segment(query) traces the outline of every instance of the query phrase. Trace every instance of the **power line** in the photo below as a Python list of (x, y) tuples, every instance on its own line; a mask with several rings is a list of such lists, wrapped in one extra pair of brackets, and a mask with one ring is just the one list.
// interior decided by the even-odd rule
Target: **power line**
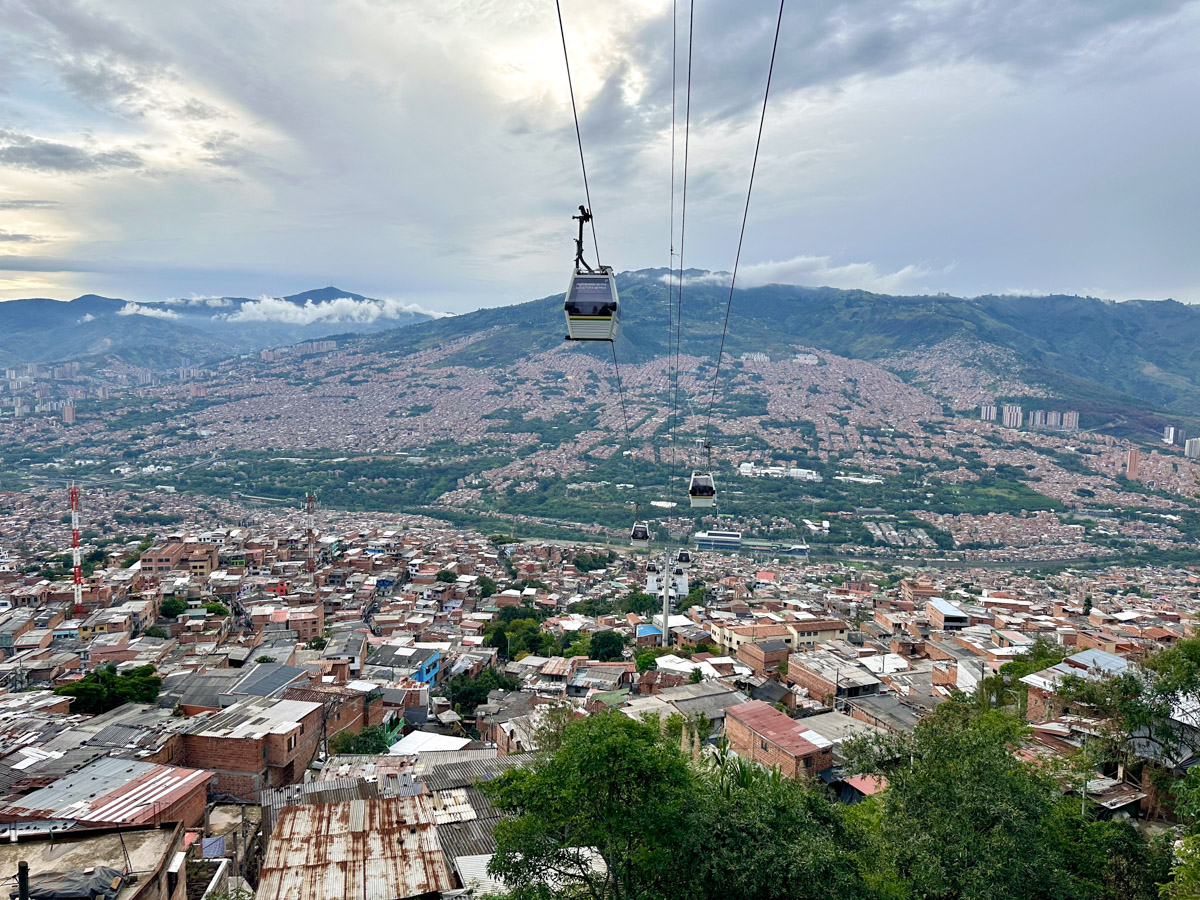
[(731, 280), (720, 345), (717, 357), (709, 408), (705, 431), (705, 446), (710, 444), (712, 418), (718, 384), (724, 346), (727, 334), (733, 296), (743, 243), (765, 119), (785, 0), (780, 0), (780, 3), (763, 101), (744, 210)]
[(632, 440), (632, 433), (630, 428), (626, 405), (625, 394), (623, 388), (619, 365), (616, 354), (615, 345), (615, 341), (610, 342), (612, 350), (613, 362), (617, 380), (618, 391), (621, 409), (624, 422), (627, 444), (631, 444)]
[[(668, 351), (668, 398), (673, 394), (674, 377), (671, 351), (674, 329), (674, 288), (673, 284), (674, 258), (675, 186), (676, 115), (677, 57), (677, 0), (672, 0), (671, 132), (670, 167), (670, 211), (669, 234), (669, 259), (666, 296), (667, 301), (668, 321), (667, 347)], [(671, 468), (674, 468), (674, 420), (672, 412), (669, 429), (671, 433)]]
[[(589, 188), (576, 103), (571, 75), (561, 9), (560, 0), (555, 0), (567, 78), (580, 157), (586, 200), (589, 214), (593, 211)], [(600, 265), (600, 258), (594, 220), (594, 215), (591, 220), (591, 228), (597, 265)]]
[[(564, 56), (564, 60), (580, 157), (588, 213), (592, 213), (592, 208), (578, 114), (572, 81), (560, 0), (555, 0), (558, 21)], [(615, 337), (610, 341), (627, 444), (632, 443), (632, 433), (630, 428), (625, 395), (615, 348)], [(593, 214), (589, 219), (592, 232), (596, 261), (599, 267), (600, 261)]]
[(680, 344), (682, 328), (682, 296), (686, 226), (687, 182), (690, 138), (690, 102), (692, 71), (694, 25), (694, 0), (689, 1), (689, 11), (688, 57), (685, 111), (685, 129), (679, 261), (679, 272), (677, 282), (677, 296), (675, 322), (676, 328), (674, 354), (675, 383), (672, 404), (672, 469), (675, 463), (675, 447), (677, 443), (678, 405), (680, 381)]

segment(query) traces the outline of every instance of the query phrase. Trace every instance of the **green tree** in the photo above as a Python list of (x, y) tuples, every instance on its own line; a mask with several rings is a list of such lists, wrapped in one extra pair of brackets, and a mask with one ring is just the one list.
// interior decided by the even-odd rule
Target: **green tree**
[(590, 658), (592, 650), (591, 645), (591, 633), (580, 631), (575, 634), (572, 640), (569, 641), (564, 648), (563, 656), (568, 658), (573, 657), (581, 657)]
[(261, 664), (269, 664), (277, 662), (276, 658), (268, 655), (263, 655), (255, 658), (254, 662)]
[(169, 598), (160, 605), (160, 615), (165, 618), (171, 619), (176, 618), (183, 614), (187, 609), (188, 605), (184, 600), (177, 598)]
[(162, 628), (156, 625), (152, 625), (144, 630), (142, 633), (143, 636), (157, 638), (169, 638), (169, 633)]
[(600, 661), (620, 660), (624, 647), (624, 641), (621, 635), (614, 631), (601, 631), (593, 634), (591, 640), (591, 651), (593, 658)]
[[(656, 725), (633, 720), (619, 712), (605, 712), (567, 724), (559, 747), (530, 767), (514, 767), (483, 787), (497, 807), (511, 816), (495, 825), (497, 849), (489, 868), (510, 886), (513, 900), (567, 896), (604, 900), (680, 896), (679, 848), (686, 837), (685, 817), (700, 795), (696, 775), (679, 749), (661, 740)], [(592, 852), (597, 852), (605, 864), (602, 873), (592, 863)]]
[(514, 690), (520, 685), (518, 681), (493, 668), (484, 668), (476, 678), (464, 673), (455, 676), (448, 681), (445, 688), (445, 693), (454, 709), (463, 715), (471, 715), (479, 704), (484, 703), (492, 690), (501, 689), (508, 691)]
[(203, 609), (210, 614), (220, 617), (224, 617), (229, 615), (229, 609), (223, 604), (216, 601), (203, 604)]
[(331, 754), (360, 754), (373, 755), (384, 754), (388, 752), (389, 746), (385, 729), (379, 725), (365, 727), (357, 733), (342, 731), (334, 735), (329, 741), (329, 749)]
[(162, 683), (161, 679), (155, 675), (154, 667), (149, 665), (134, 668), (123, 674), (118, 674), (115, 665), (110, 664), (86, 675), (80, 680), (55, 687), (54, 693), (72, 698), (72, 713), (97, 714), (109, 711), (127, 702), (152, 703), (157, 699)]
[(1063, 787), (1046, 769), (1025, 763), (1013, 752), (1026, 729), (1025, 723), (1001, 710), (986, 710), (962, 697), (945, 702), (918, 724), (911, 735), (851, 740), (844, 747), (850, 771), (885, 775), (888, 789), (857, 817), (867, 823), (861, 866), (872, 884), (887, 885), (892, 896), (952, 900), (980, 900), (996, 898), (1152, 898), (1156, 879), (1165, 871), (1161, 853), (1128, 826), (1093, 821), (1080, 811), (1078, 800), (1063, 799)]
[[(852, 835), (843, 822), (843, 809), (830, 801), (819, 786), (788, 780), (726, 752), (710, 762), (695, 755), (697, 724), (677, 716), (667, 723), (633, 721), (617, 711), (610, 711), (583, 718), (564, 716), (545, 741), (545, 748), (532, 765), (512, 769), (483, 787), (496, 805), (512, 816), (497, 825), (492, 871), (504, 877), (514, 900), (562, 898), (581, 900), (769, 900), (785, 897), (801, 900), (865, 900), (866, 890), (848, 849)], [(591, 852), (600, 854), (604, 868), (591, 863)]]
[(639, 673), (644, 673), (655, 666), (655, 660), (659, 657), (671, 653), (670, 649), (659, 647), (647, 647), (635, 653), (634, 660)]
[(480, 575), (476, 581), (480, 589), (481, 597), (486, 598), (493, 596), (498, 591), (498, 585), (493, 579), (486, 575)]
[(436, 581), (444, 583), (453, 583), (457, 581), (457, 574), (449, 570), (444, 569), (437, 572), (436, 577)]
[(316, 636), (307, 642), (306, 647), (313, 650), (323, 650), (327, 646), (328, 642), (324, 637)]
[(633, 591), (621, 601), (621, 607), (624, 612), (636, 614), (642, 616), (661, 610), (661, 599), (641, 591)]

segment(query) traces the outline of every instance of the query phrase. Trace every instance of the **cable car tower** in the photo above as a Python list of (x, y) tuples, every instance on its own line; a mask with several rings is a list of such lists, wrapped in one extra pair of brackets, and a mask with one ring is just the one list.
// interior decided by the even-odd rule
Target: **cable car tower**
[(612, 267), (598, 264), (594, 269), (584, 258), (584, 225), (592, 220), (591, 212), (581, 204), (578, 215), (572, 217), (578, 224), (574, 267), (564, 301), (564, 310), (567, 326), (566, 340), (612, 342), (615, 338), (619, 320), (619, 297)]
[(309, 583), (315, 585), (316, 558), (315, 503), (316, 499), (314, 493), (308, 492), (306, 496), (306, 536), (307, 552), (306, 567)]
[(83, 616), (82, 587), (82, 572), (80, 542), (79, 500), (80, 494), (78, 486), (72, 482), (69, 488), (69, 498), (71, 518), (73, 600), (74, 606), (73, 615), (78, 618)]

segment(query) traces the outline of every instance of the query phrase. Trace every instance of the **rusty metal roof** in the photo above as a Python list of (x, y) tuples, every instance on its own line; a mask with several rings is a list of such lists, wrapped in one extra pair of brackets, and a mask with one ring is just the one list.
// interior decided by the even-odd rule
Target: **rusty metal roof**
[(208, 771), (106, 757), (97, 760), (74, 773), (59, 779), (49, 786), (35, 791), (3, 808), (5, 815), (33, 819), (61, 818), (100, 824), (140, 824), (157, 821), (161, 813), (193, 792), (203, 792), (213, 775)]
[(285, 897), (291, 900), (323, 900), (334, 897), (350, 900), (404, 900), (431, 892), (451, 890), (455, 884), (439, 844), (427, 798), (416, 796), (287, 807), (281, 811), (267, 848), (256, 896), (261, 900)]

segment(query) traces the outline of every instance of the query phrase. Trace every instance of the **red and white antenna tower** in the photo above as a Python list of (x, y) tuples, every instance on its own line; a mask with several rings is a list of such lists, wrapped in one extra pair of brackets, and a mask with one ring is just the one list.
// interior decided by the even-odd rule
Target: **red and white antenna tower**
[(309, 492), (306, 496), (307, 557), (306, 566), (310, 581), (315, 582), (316, 554), (315, 509), (315, 495)]
[(71, 517), (74, 611), (76, 617), (83, 616), (82, 591), (82, 572), (80, 542), (79, 502), (80, 492), (78, 487), (73, 482), (69, 489), (69, 494)]

